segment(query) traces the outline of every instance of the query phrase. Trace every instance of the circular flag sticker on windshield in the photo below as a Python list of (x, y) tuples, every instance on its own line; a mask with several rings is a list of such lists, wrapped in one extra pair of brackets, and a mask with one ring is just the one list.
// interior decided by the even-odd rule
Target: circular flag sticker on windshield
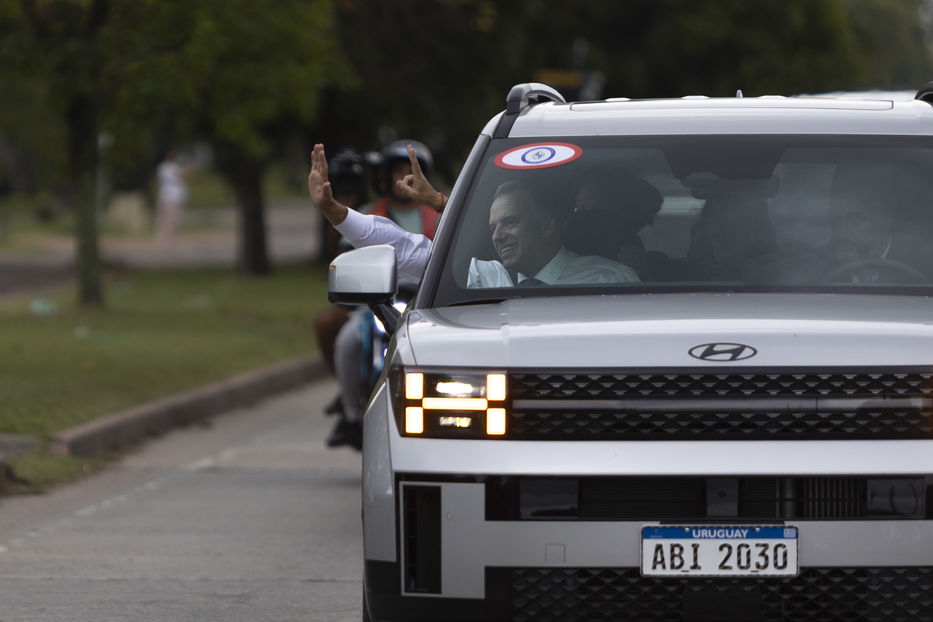
[(551, 167), (565, 164), (579, 158), (582, 154), (582, 149), (575, 145), (567, 143), (538, 143), (517, 147), (502, 153), (496, 157), (495, 162), (500, 167), (510, 169), (533, 169)]

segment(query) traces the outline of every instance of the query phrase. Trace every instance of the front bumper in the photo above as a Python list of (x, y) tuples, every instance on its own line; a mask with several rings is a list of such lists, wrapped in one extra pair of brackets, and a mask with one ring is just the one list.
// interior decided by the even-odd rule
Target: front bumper
[[(485, 484), (438, 481), (438, 477), (409, 478), (399, 479), (399, 562), (366, 561), (367, 600), (374, 620), (508, 620), (536, 622), (586, 620), (773, 620), (792, 621), (842, 619), (933, 622), (933, 520), (794, 521), (799, 528), (800, 571), (797, 577), (737, 579), (686, 578), (659, 579), (640, 576), (641, 521), (515, 521), (487, 520)], [(412, 490), (437, 495), (439, 505), (405, 503)], [(430, 520), (437, 521), (437, 528), (425, 527)]]
[[(840, 619), (933, 622), (933, 516), (927, 509), (922, 517), (908, 520), (809, 520), (797, 518), (783, 522), (799, 527), (800, 574), (787, 579), (653, 579), (640, 576), (641, 527), (659, 522), (658, 518), (514, 520), (489, 512), (488, 482), (497, 478), (546, 477), (652, 477), (662, 480), (690, 475), (702, 477), (883, 477), (928, 476), (933, 470), (933, 440), (766, 442), (616, 442), (456, 441), (400, 437), (382, 391), (378, 392), (367, 415), (363, 489), (366, 599), (373, 621), (473, 621), (712, 620), (746, 620), (819, 621)], [(423, 532), (411, 528), (411, 512), (429, 511), (435, 524)], [(408, 488), (428, 491), (424, 504), (405, 504), (405, 493)], [(933, 494), (926, 493), (927, 508), (933, 508)]]
[[(406, 480), (400, 483), (402, 499), (408, 486), (423, 490), (434, 488), (440, 492), (439, 523), (435, 544), (428, 546), (432, 552), (439, 543), (439, 565), (429, 564), (430, 572), (439, 572), (437, 596), (452, 598), (485, 598), (486, 568), (639, 568), (641, 561), (641, 527), (658, 521), (487, 521), (485, 484)], [(933, 520), (868, 520), (862, 521), (793, 521), (800, 528), (798, 545), (800, 568), (829, 567), (933, 567)], [(429, 517), (405, 515), (405, 508), (401, 506), (399, 520), (401, 539), (417, 538)], [(400, 551), (403, 567), (416, 563), (414, 550), (403, 541)], [(735, 523), (736, 519), (721, 519), (726, 523)], [(410, 593), (424, 595), (415, 588)], [(409, 574), (419, 569), (411, 567)]]

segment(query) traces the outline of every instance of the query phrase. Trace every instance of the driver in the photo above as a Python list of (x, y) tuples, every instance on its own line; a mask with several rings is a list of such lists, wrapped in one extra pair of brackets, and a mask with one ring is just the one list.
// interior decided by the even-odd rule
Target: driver
[(850, 166), (838, 167), (833, 179), (829, 211), (831, 232), (830, 243), (822, 253), (827, 269), (826, 280), (856, 283), (886, 282), (891, 283), (917, 282), (928, 275), (931, 267), (929, 253), (923, 253), (924, 244), (911, 244), (907, 236), (895, 234), (895, 223), (898, 206), (896, 194), (890, 186), (890, 180), (883, 168), (876, 166)]
[(867, 180), (856, 173), (856, 168), (848, 169), (839, 169), (834, 177), (830, 205), (831, 238), (830, 243), (831, 259), (835, 267), (859, 261), (889, 257), (894, 249), (891, 231), (894, 219), (893, 195), (878, 183), (871, 183), (871, 176)]

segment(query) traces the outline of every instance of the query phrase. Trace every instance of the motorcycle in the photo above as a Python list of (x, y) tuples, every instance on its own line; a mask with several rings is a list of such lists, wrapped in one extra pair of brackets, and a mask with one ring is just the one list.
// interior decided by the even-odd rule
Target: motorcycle
[[(391, 336), (391, 331), (386, 330), (385, 325), (397, 326), (409, 302), (414, 297), (414, 290), (401, 290), (392, 305), (386, 304), (376, 305), (363, 311), (364, 316), (361, 324), (360, 375), (360, 387), (358, 395), (369, 397), (384, 368), (386, 354)], [(348, 422), (345, 417), (343, 403), (344, 396), (339, 393), (325, 408), (324, 415), (340, 417), (326, 441), (327, 447), (332, 448), (350, 446), (358, 451), (362, 451), (362, 424)]]

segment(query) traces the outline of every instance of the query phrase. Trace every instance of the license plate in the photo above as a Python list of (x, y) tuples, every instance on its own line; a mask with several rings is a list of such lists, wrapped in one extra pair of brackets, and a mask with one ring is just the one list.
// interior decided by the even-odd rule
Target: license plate
[(644, 526), (642, 530), (642, 575), (647, 576), (668, 577), (698, 576), (759, 577), (796, 576), (798, 572), (798, 528), (785, 526)]

